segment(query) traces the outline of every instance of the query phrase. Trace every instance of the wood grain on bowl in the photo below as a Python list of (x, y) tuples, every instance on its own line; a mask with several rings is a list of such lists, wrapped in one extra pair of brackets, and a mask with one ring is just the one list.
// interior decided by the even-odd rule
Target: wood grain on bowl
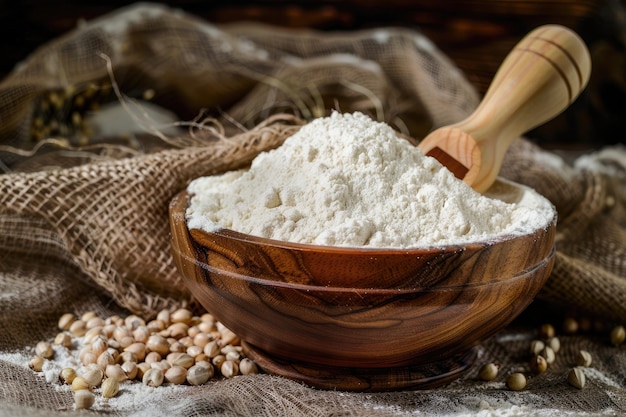
[[(430, 386), (440, 378), (407, 379), (405, 366), (416, 370), (421, 366), (446, 363), (455, 358), (468, 358), (468, 352), (479, 343), (511, 322), (533, 299), (549, 276), (554, 260), (554, 220), (546, 228), (528, 235), (466, 246), (404, 250), (379, 249), (331, 248), (276, 242), (230, 232), (210, 233), (188, 229), (185, 220), (188, 196), (184, 191), (170, 204), (173, 256), (187, 286), (200, 303), (218, 319), (241, 337), (254, 353), (265, 359), (266, 371), (294, 377), (293, 368), (301, 370), (299, 379), (320, 387), (359, 390), (370, 383), (368, 389), (383, 390), (381, 379), (388, 378), (391, 385), (401, 389), (399, 380), (411, 386)], [(359, 385), (337, 383), (349, 374), (358, 375)], [(468, 366), (455, 365), (458, 372)]]
[(545, 229), (539, 229), (529, 234), (512, 237), (508, 236), (495, 240), (455, 246), (403, 249), (386, 249), (327, 247), (282, 242), (243, 234), (232, 230), (222, 229), (212, 232), (196, 229), (189, 230), (192, 240), (209, 252), (211, 257), (202, 261), (217, 268), (239, 274), (276, 281), (312, 285), (363, 288), (430, 288), (434, 286), (450, 286), (485, 283), (505, 279), (536, 264), (550, 254), (555, 231), (552, 223)]

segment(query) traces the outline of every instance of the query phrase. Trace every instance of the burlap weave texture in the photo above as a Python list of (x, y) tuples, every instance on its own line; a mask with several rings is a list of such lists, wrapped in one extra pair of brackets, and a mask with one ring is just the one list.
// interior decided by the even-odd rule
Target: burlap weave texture
[[(38, 50), (0, 84), (0, 164), (7, 172), (0, 176), (0, 279), (3, 295), (0, 301), (0, 351), (25, 351), (37, 341), (53, 336), (56, 317), (67, 310), (129, 311), (149, 316), (170, 305), (194, 303), (171, 262), (166, 204), (190, 179), (244, 166), (259, 152), (277, 146), (309, 119), (326, 114), (332, 108), (366, 113), (419, 140), (432, 128), (461, 119), (476, 107), (479, 97), (460, 71), (430, 42), (416, 31), (390, 28), (352, 33), (295, 32), (246, 24), (218, 27), (171, 9), (149, 4), (136, 6), (82, 26)], [(626, 321), (626, 151), (620, 146), (570, 162), (521, 138), (509, 150), (501, 176), (534, 187), (554, 203), (559, 213), (556, 268), (539, 297), (550, 303), (616, 321)], [(179, 394), (151, 397), (167, 414), (270, 415), (283, 407), (286, 415), (327, 415), (348, 406), (346, 415), (408, 415), (419, 409), (452, 413), (475, 412), (487, 407), (475, 398), (484, 398), (493, 406), (550, 409), (557, 392), (566, 392), (559, 404), (569, 404), (567, 409), (591, 412), (624, 410), (625, 359), (586, 339), (575, 339), (562, 360), (562, 370), (581, 345), (603, 358), (582, 404), (555, 376), (524, 395), (495, 390), (487, 391), (471, 382), (475, 372), (444, 390), (417, 396), (406, 392), (369, 396), (321, 393), (291, 382), (264, 376), (217, 383), (211, 387), (221, 395), (209, 396), (191, 389), (179, 403), (167, 402)], [(75, 134), (54, 135), (55, 140), (33, 139), (32, 131), (41, 97), (49, 93), (110, 81), (113, 76), (123, 95), (132, 90), (154, 89), (160, 101), (174, 104), (182, 122), (177, 135), (167, 135), (128, 98), (116, 96), (151, 133), (159, 133), (157, 142), (138, 134), (132, 140), (95, 136), (85, 145)], [(0, 393), (10, 400), (0, 410), (7, 415), (37, 415), (71, 408), (71, 399), (42, 383), (26, 370), (4, 359), (0, 364)], [(512, 370), (519, 358), (504, 351), (512, 345), (506, 333), (484, 345), (484, 358), (499, 357)], [(111, 415), (131, 415), (137, 408), (110, 410)], [(19, 385), (22, 379), (35, 389), (29, 394)], [(521, 341), (511, 348), (521, 352)]]

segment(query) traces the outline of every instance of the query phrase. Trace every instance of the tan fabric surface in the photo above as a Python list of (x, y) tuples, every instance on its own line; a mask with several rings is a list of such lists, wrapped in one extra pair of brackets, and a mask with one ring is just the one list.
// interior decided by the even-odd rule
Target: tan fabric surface
[[(626, 345), (615, 347), (607, 343), (608, 326), (626, 322), (626, 188), (626, 150), (621, 146), (569, 162), (520, 138), (510, 150), (501, 175), (537, 189), (554, 203), (559, 213), (556, 265), (529, 323), (549, 321), (559, 325), (564, 310), (600, 318), (607, 328), (574, 336), (561, 335), (563, 348), (548, 373), (532, 379), (526, 391), (513, 392), (503, 386), (507, 373), (527, 367), (528, 344), (535, 334), (527, 322), (517, 323), (484, 343), (473, 369), (459, 380), (436, 390), (369, 394), (318, 391), (278, 377), (259, 375), (212, 382), (202, 387), (126, 388), (116, 399), (98, 401), (92, 411), (74, 412), (71, 393), (28, 369), (27, 363), (38, 340), (50, 340), (56, 333), (56, 322), (61, 313), (95, 311), (102, 315), (136, 313), (151, 316), (164, 307), (195, 304), (178, 276), (169, 253), (167, 202), (193, 178), (246, 165), (258, 152), (277, 146), (306, 120), (328, 113), (330, 108), (368, 113), (418, 140), (433, 127), (458, 120), (475, 108), (479, 98), (460, 72), (435, 46), (417, 32), (392, 28), (361, 32), (326, 34), (242, 25), (221, 28), (160, 6), (139, 5), (83, 26), (37, 51), (0, 85), (0, 166), (7, 171), (0, 179), (0, 416), (96, 414), (121, 415), (325, 415), (384, 416), (427, 415), (618, 415), (626, 412)], [(122, 102), (138, 123), (159, 138), (141, 133), (107, 136), (72, 125), (64, 130), (49, 131), (37, 140), (31, 132), (42, 114), (48, 123), (73, 120), (65, 102), (54, 113), (43, 109), (42, 98), (54, 92), (76, 102), (68, 87), (87, 92), (92, 83), (107, 83), (113, 74), (123, 95), (154, 88), (157, 103), (176, 103), (179, 120), (193, 120), (170, 136), (145, 111), (146, 104), (113, 95), (113, 102)], [(594, 359), (584, 391), (568, 386), (564, 378), (580, 349), (588, 350)], [(502, 364), (500, 377), (490, 384), (476, 380), (477, 367), (488, 360)], [(203, 107), (217, 122), (201, 117)]]

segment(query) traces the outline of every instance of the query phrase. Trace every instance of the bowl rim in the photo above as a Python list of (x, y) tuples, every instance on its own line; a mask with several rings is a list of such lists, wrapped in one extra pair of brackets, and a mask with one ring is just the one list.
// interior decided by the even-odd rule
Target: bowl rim
[[(211, 231), (198, 228), (188, 228), (189, 231), (194, 230), (207, 235), (207, 237), (216, 236), (237, 241), (242, 243), (267, 246), (272, 248), (322, 253), (354, 255), (368, 255), (372, 256), (378, 254), (383, 256), (422, 254), (446, 252), (458, 252), (470, 249), (479, 249), (520, 238), (524, 238), (540, 232), (545, 233), (557, 224), (557, 214), (556, 211), (544, 227), (537, 228), (526, 234), (518, 234), (510, 233), (498, 235), (488, 239), (456, 244), (407, 247), (379, 247), (357, 246), (329, 246), (285, 241), (252, 235), (221, 227)], [(185, 217), (185, 226), (187, 222)]]
[(206, 271), (210, 274), (216, 273), (228, 276), (229, 279), (243, 280), (247, 283), (252, 283), (270, 287), (275, 287), (293, 290), (311, 292), (347, 293), (350, 292), (361, 295), (365, 294), (372, 295), (400, 295), (431, 292), (451, 291), (464, 290), (499, 285), (521, 279), (539, 269), (548, 265), (555, 256), (556, 252), (556, 245), (553, 244), (549, 254), (544, 258), (535, 264), (503, 280), (471, 283), (460, 285), (425, 287), (376, 288), (360, 287), (342, 287), (318, 285), (305, 284), (273, 280), (223, 270), (199, 261), (195, 258), (189, 256), (181, 251), (175, 246), (171, 249), (187, 261), (192, 263)]

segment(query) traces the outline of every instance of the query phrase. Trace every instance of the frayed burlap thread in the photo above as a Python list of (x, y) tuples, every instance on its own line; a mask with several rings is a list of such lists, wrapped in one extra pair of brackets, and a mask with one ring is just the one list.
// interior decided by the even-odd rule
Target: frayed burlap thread
[(5, 250), (29, 250), (33, 257), (48, 255), (52, 252), (66, 252), (65, 256), (81, 268), (96, 283), (111, 294), (114, 300), (131, 311), (148, 317), (163, 308), (189, 300), (190, 296), (173, 265), (169, 245), (168, 202), (194, 178), (243, 167), (258, 153), (275, 147), (300, 127), (300, 120), (292, 116), (273, 116), (254, 129), (229, 138), (220, 138), (206, 146), (163, 151), (134, 158), (127, 158), (49, 171), (0, 176), (0, 202), (2, 219), (0, 245)]

